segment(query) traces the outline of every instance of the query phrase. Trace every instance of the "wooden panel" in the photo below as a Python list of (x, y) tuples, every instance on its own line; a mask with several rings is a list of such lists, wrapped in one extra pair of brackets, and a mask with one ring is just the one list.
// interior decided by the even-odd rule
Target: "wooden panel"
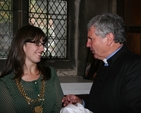
[(124, 0), (124, 18), (123, 16), (125, 23), (125, 25), (130, 26), (141, 26), (141, 10), (140, 12), (141, 6), (141, 0)]
[(137, 33), (128, 33), (127, 36), (127, 42), (126, 43), (128, 47), (133, 53), (140, 54), (141, 52), (141, 46), (140, 48), (141, 42), (141, 34)]
[(141, 33), (141, 26), (125, 26), (125, 29), (128, 34), (128, 32), (131, 33)]
[(133, 14), (132, 11), (132, 1), (130, 0), (124, 0), (124, 4), (123, 8), (124, 8), (123, 12), (124, 12), (123, 18), (124, 18), (125, 25), (132, 25), (132, 20), (131, 15)]
[(134, 26), (141, 26), (141, 0), (132, 0), (133, 2), (133, 8), (132, 6), (133, 12), (133, 16), (132, 14), (133, 22)]
[(127, 41), (126, 43), (129, 49), (133, 52), (137, 54), (141, 54), (141, 0), (117, 0), (117, 12), (123, 19), (125, 23), (125, 28), (127, 35)]

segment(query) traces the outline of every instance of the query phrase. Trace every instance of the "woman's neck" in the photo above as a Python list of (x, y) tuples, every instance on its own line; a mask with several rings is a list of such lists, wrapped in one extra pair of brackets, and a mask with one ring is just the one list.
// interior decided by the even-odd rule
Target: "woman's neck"
[(22, 77), (23, 80), (27, 81), (31, 81), (36, 80), (40, 77), (40, 73), (38, 69), (37, 70), (37, 65), (27, 66), (26, 64), (24, 67), (24, 73)]

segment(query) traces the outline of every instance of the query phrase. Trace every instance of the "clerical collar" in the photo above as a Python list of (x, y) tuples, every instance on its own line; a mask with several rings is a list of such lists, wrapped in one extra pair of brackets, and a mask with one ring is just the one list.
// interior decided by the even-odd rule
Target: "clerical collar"
[(104, 59), (103, 62), (104, 62), (104, 66), (108, 66), (108, 64), (107, 59)]
[(107, 61), (109, 58), (110, 58), (120, 50), (123, 46), (122, 46), (116, 50), (106, 58), (103, 60), (104, 64), (104, 66), (108, 66), (109, 65)]

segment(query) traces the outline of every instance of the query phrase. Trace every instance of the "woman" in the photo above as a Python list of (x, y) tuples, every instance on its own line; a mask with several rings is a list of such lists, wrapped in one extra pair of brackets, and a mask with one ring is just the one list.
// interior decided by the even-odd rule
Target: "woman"
[(7, 60), (4, 69), (1, 74), (0, 83), (0, 113), (59, 113), (60, 109), (61, 109), (62, 105), (61, 101), (63, 97), (63, 93), (60, 85), (59, 80), (55, 71), (52, 67), (48, 67), (44, 65), (41, 59), (42, 54), (44, 51), (45, 47), (44, 47), (47, 39), (46, 39), (45, 35), (41, 29), (31, 25), (27, 25), (20, 28), (15, 35), (12, 41), (11, 46)]

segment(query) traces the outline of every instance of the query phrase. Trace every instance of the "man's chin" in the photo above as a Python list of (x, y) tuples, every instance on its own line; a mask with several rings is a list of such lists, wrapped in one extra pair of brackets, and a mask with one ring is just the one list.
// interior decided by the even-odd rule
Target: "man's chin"
[(97, 58), (97, 56), (95, 54), (93, 55), (96, 60)]
[(94, 55), (94, 58), (97, 59), (101, 60), (98, 56)]

